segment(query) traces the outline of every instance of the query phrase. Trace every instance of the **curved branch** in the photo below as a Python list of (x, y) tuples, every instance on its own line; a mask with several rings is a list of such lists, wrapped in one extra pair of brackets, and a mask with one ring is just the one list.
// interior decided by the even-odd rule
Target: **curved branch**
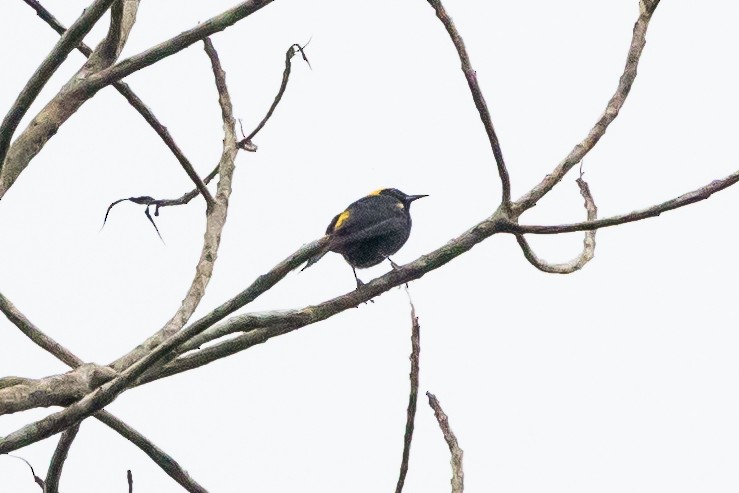
[(298, 44), (294, 44), (290, 46), (285, 55), (285, 66), (280, 87), (272, 103), (265, 116), (250, 134), (244, 137), (238, 144), (239, 148), (255, 152), (256, 148), (251, 141), (256, 134), (263, 128), (272, 115), (283, 96), (288, 83), (292, 64), (291, 59), (297, 52), (301, 53), (303, 60), (310, 65), (304, 51), (304, 47), (302, 47)]
[(67, 458), (69, 450), (79, 430), (80, 424), (78, 424), (65, 430), (62, 434), (52, 457), (46, 477), (44, 493), (58, 493), (58, 488), (64, 463)]
[(196, 267), (196, 274), (186, 295), (177, 311), (165, 326), (139, 346), (114, 362), (111, 366), (118, 371), (126, 368), (183, 327), (193, 314), (204, 294), (212, 274), (220, 242), (221, 233), (227, 217), (228, 203), (231, 192), (231, 182), (234, 169), (234, 162), (238, 149), (236, 145), (235, 124), (232, 112), (232, 107), (225, 81), (225, 73), (222, 69), (216, 53), (207, 37), (204, 41), (206, 52), (210, 58), (219, 96), (225, 134), (221, 159), (219, 165), (220, 178), (214, 203), (208, 208), (205, 235), (200, 258)]
[(68, 55), (81, 42), (84, 37), (116, 0), (95, 0), (61, 37), (28, 81), (13, 104), (0, 125), (0, 172), (3, 172), (3, 165), (10, 146), (11, 139), (21, 120), (46, 83), (66, 59)]
[[(527, 260), (538, 269), (544, 272), (562, 274), (569, 274), (581, 269), (586, 264), (594, 257), (595, 243), (595, 230), (585, 232), (583, 243), (583, 249), (580, 254), (569, 262), (558, 264), (551, 264), (537, 257), (522, 234), (517, 234), (516, 238)], [(597, 219), (597, 208), (592, 197), (588, 184), (583, 180), (582, 176), (576, 180), (582, 195), (585, 201), (585, 207), (587, 211), (587, 220), (590, 221)]]
[(712, 195), (733, 185), (739, 181), (739, 171), (736, 172), (720, 180), (715, 180), (704, 186), (664, 202), (645, 209), (637, 210), (630, 213), (596, 220), (570, 224), (548, 226), (530, 225), (521, 225), (510, 222), (502, 228), (506, 232), (517, 234), (525, 233), (540, 234), (556, 234), (580, 231), (596, 230), (600, 228), (614, 226), (658, 216), (662, 213), (707, 199)]
[(453, 22), (439, 0), (427, 0), (446, 29), (456, 49), (461, 62), (461, 67), (469, 86), (472, 96), (488, 137), (496, 162), (502, 186), (502, 202), (504, 209), (508, 209), (511, 201), (510, 178), (503, 157), (497, 136), (495, 132), (489, 111), (476, 77), (476, 72), (471, 65), (464, 43)]
[(625, 67), (619, 81), (617, 89), (609, 101), (604, 112), (585, 138), (573, 148), (567, 156), (538, 184), (512, 204), (512, 213), (514, 217), (520, 216), (523, 212), (532, 207), (558, 183), (568, 171), (585, 157), (605, 133), (609, 125), (616, 119), (628, 96), (637, 74), (637, 68), (646, 40), (647, 29), (653, 13), (659, 4), (659, 0), (640, 0), (640, 14), (635, 24)]

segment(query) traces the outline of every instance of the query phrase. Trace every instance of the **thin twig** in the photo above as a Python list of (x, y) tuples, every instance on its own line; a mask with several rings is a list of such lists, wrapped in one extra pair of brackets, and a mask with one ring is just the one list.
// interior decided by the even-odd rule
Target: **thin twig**
[(133, 479), (132, 472), (129, 468), (129, 470), (127, 470), (127, 479), (128, 489), (128, 493), (133, 493)]
[(715, 180), (704, 186), (659, 204), (643, 209), (634, 211), (630, 213), (596, 220), (570, 224), (546, 226), (530, 225), (520, 225), (509, 222), (504, 228), (506, 232), (517, 234), (522, 233), (545, 234), (556, 234), (580, 231), (593, 230), (641, 220), (658, 216), (662, 213), (707, 199), (712, 195), (733, 185), (739, 181), (739, 170), (720, 180)]
[(36, 475), (35, 471), (33, 467), (28, 460), (22, 457), (10, 454), (0, 454), (1, 455), (5, 455), (8, 457), (14, 458), (23, 461), (30, 469), (35, 482), (42, 490), (42, 492), (45, 492), (45, 483), (43, 479)]
[(408, 469), (410, 450), (413, 436), (415, 415), (416, 413), (419, 382), (420, 331), (420, 326), (415, 312), (415, 308), (409, 296), (411, 308), (412, 336), (411, 334), (412, 351), (410, 358), (411, 363), (410, 380), (411, 387), (409, 397), (406, 426), (404, 437), (404, 445), (401, 464), (398, 481), (396, 487), (396, 493), (401, 493), (403, 488)]
[(509, 208), (511, 200), (511, 188), (509, 175), (487, 105), (477, 80), (476, 72), (472, 66), (463, 41), (452, 20), (445, 10), (440, 0), (427, 0), (446, 29), (457, 51), (461, 64), (461, 68), (467, 81), (476, 107), (479, 113), (490, 143), (496, 162), (502, 186), (502, 204), (505, 211)]
[(46, 488), (44, 493), (58, 493), (59, 483), (64, 463), (67, 458), (69, 450), (80, 428), (80, 423), (69, 428), (62, 433), (59, 441), (52, 457), (48, 470), (46, 478)]
[(44, 86), (68, 56), (116, 0), (95, 0), (61, 37), (28, 81), (13, 104), (0, 125), (0, 171), (1, 173), (10, 144), (13, 135), (23, 117)]
[(452, 431), (448, 421), (448, 417), (444, 412), (437, 398), (431, 392), (426, 392), (431, 407), (434, 411), (434, 413), (451, 453), (452, 479), (451, 478), (452, 493), (462, 493), (464, 489), (464, 475), (462, 462), (463, 460), (463, 452), (459, 445), (456, 437)]
[(652, 16), (660, 0), (640, 0), (640, 14), (635, 24), (625, 67), (619, 81), (617, 89), (609, 101), (604, 112), (585, 138), (573, 148), (567, 156), (538, 184), (512, 204), (512, 216), (516, 218), (532, 207), (558, 183), (568, 171), (585, 157), (605, 133), (609, 125), (616, 119), (628, 96), (637, 74), (637, 67), (646, 42), (647, 29)]
[[(567, 263), (553, 264), (547, 262), (537, 257), (523, 234), (517, 234), (516, 238), (527, 260), (538, 269), (544, 272), (560, 274), (569, 274), (581, 269), (593, 258), (596, 244), (595, 241), (596, 230), (590, 230), (585, 232), (583, 243), (583, 249), (579, 255)], [(597, 219), (597, 208), (588, 185), (582, 177), (582, 170), (580, 176), (576, 182), (585, 201), (585, 206), (587, 213), (587, 221), (593, 221)]]
[(267, 113), (254, 130), (249, 135), (244, 137), (238, 144), (239, 148), (250, 151), (256, 151), (256, 147), (252, 142), (253, 137), (261, 130), (272, 115), (277, 106), (281, 100), (288, 84), (292, 64), (291, 59), (297, 52), (301, 53), (303, 60), (310, 65), (304, 51), (304, 47), (302, 47), (298, 44), (292, 44), (286, 53), (285, 60), (285, 66), (280, 87)]

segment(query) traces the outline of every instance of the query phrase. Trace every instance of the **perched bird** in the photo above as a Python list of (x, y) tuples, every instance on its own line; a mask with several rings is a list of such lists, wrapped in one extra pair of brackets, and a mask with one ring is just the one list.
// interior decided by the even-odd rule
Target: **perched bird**
[(327, 250), (309, 259), (303, 270), (314, 264), (329, 251), (340, 253), (353, 269), (358, 289), (363, 283), (356, 275), (356, 268), (367, 268), (378, 264), (386, 259), (390, 260), (392, 266), (397, 267), (388, 257), (398, 251), (408, 239), (412, 224), (409, 210), (412, 202), (428, 195), (408, 195), (394, 188), (379, 189), (351, 204), (344, 211), (333, 218), (326, 231), (330, 238)]

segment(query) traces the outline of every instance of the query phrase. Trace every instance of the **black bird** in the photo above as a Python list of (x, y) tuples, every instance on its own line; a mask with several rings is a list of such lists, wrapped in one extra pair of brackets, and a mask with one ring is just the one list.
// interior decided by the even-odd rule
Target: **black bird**
[(330, 238), (327, 249), (309, 260), (303, 270), (317, 262), (329, 251), (340, 253), (352, 267), (358, 288), (364, 283), (356, 275), (356, 268), (367, 268), (378, 264), (386, 259), (390, 260), (392, 267), (398, 267), (388, 258), (403, 246), (409, 237), (412, 223), (409, 210), (412, 202), (428, 195), (408, 195), (395, 188), (379, 189), (351, 204), (344, 211), (333, 218), (326, 231)]

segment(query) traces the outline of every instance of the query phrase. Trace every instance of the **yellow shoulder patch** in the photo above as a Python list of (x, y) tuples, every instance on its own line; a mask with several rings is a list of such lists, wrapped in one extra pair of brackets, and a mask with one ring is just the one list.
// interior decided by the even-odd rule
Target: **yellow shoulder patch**
[(383, 190), (386, 190), (383, 188), (379, 189), (378, 189), (370, 193), (368, 196), (376, 196), (380, 194)]
[(347, 210), (340, 214), (334, 226), (334, 231), (338, 230), (341, 226), (350, 216), (350, 212)]

